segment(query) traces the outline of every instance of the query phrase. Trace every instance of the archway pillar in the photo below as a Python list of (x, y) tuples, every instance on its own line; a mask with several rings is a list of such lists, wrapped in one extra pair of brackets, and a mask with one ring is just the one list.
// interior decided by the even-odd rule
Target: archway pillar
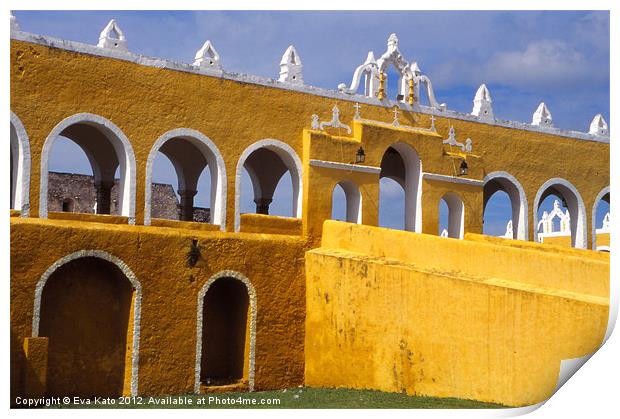
[(114, 185), (114, 182), (104, 181), (95, 183), (96, 194), (96, 198), (97, 214), (111, 214), (111, 191)]
[(193, 221), (194, 207), (194, 198), (197, 193), (197, 190), (190, 190), (187, 189), (183, 190), (178, 191), (180, 198), (180, 221)]

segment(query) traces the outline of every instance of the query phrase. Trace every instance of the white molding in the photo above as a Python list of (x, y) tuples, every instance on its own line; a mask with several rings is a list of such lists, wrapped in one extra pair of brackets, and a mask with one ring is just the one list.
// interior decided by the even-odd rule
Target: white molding
[(611, 187), (607, 186), (600, 191), (595, 198), (591, 215), (592, 223), (592, 248), (598, 250), (596, 243), (596, 236), (597, 232), (596, 225), (596, 215), (598, 208), (598, 206), (604, 195), (610, 193), (610, 188)]
[[(529, 233), (528, 224), (528, 206), (527, 195), (523, 187), (516, 177), (505, 171), (497, 171), (487, 174), (483, 180), (484, 185), (485, 184), (490, 181), (495, 180), (502, 184), (502, 181), (506, 181), (513, 185), (518, 192), (519, 208), (519, 215), (517, 218), (515, 227), (514, 213), (511, 218), (513, 224), (514, 230), (516, 230), (516, 239), (521, 240), (528, 240)], [(511, 191), (507, 191), (505, 185), (501, 185), (511, 200), (511, 206), (513, 197)]]
[[(119, 199), (121, 206), (121, 215), (128, 217), (129, 224), (135, 224), (136, 166), (135, 156), (131, 143), (122, 131), (111, 121), (101, 116), (88, 113), (79, 113), (65, 118), (53, 128), (44, 143), (41, 154), (39, 208), (39, 218), (48, 218), (48, 197), (49, 157), (54, 144), (59, 135), (68, 127), (75, 124), (82, 123), (99, 126), (110, 131), (115, 138), (108, 138), (115, 149), (119, 163), (121, 176), (119, 184), (119, 191), (123, 191), (122, 196), (119, 192)], [(125, 164), (125, 170), (122, 169)]]
[[(152, 147), (147, 159), (146, 166), (145, 202), (144, 225), (151, 225), (151, 220), (152, 208), (151, 201), (152, 187), (151, 189), (153, 166), (157, 153), (166, 142), (174, 138), (190, 138), (199, 142), (198, 147), (207, 161), (207, 167), (211, 174), (211, 192), (210, 207), (212, 212), (211, 219), (211, 224), (219, 224), (221, 232), (226, 230), (226, 212), (227, 179), (225, 163), (222, 155), (215, 143), (207, 136), (196, 130), (188, 128), (178, 128), (169, 131), (159, 137)], [(207, 149), (201, 149), (203, 145)], [(214, 172), (214, 162), (216, 167)]]
[(141, 305), (141, 285), (132, 270), (120, 259), (106, 252), (99, 250), (79, 250), (60, 259), (55, 262), (43, 273), (38, 282), (35, 289), (32, 328), (32, 337), (38, 337), (41, 312), (41, 301), (44, 288), (49, 278), (58, 268), (72, 261), (86, 257), (93, 257), (105, 260), (117, 266), (123, 273), (130, 282), (135, 292), (134, 305), (133, 331), (131, 375), (131, 396), (137, 396), (138, 392), (139, 349), (140, 335)]
[(440, 174), (424, 172), (423, 177), (428, 179), (433, 180), (463, 184), (471, 185), (476, 186), (484, 186), (484, 181), (466, 178), (459, 177)]
[(310, 159), (310, 166), (317, 167), (332, 169), (340, 170), (361, 172), (375, 174), (380, 174), (382, 168), (374, 166), (359, 165), (350, 163), (345, 163), (312, 159)]
[(228, 270), (224, 270), (212, 276), (201, 289), (197, 297), (196, 339), (195, 377), (194, 378), (194, 393), (200, 394), (200, 384), (202, 349), (203, 317), (204, 299), (206, 294), (213, 283), (218, 280), (224, 278), (236, 279), (244, 284), (247, 290), (249, 299), (249, 312), (250, 342), (248, 368), (248, 384), (250, 393), (254, 391), (255, 369), (256, 341), (256, 327), (258, 306), (257, 305), (257, 297), (255, 289), (247, 277), (235, 271)]
[(22, 122), (13, 112), (10, 112), (10, 121), (16, 132), (18, 142), (17, 159), (12, 163), (17, 166), (17, 175), (14, 181), (15, 183), (14, 199), (20, 198), (14, 206), (18, 206), (21, 208), (14, 208), (20, 211), (22, 217), (28, 217), (30, 206), (29, 199), (30, 187), (31, 155), (30, 151), (29, 138)]
[[(561, 178), (553, 178), (546, 181), (538, 190), (535, 197), (534, 204), (532, 209), (533, 213), (534, 226), (538, 225), (538, 211), (542, 194), (550, 187), (559, 186), (564, 188), (570, 192), (573, 196), (562, 196), (570, 207), (573, 198), (576, 202), (577, 216), (571, 213), (571, 238), (573, 227), (575, 232), (574, 247), (578, 248), (587, 249), (587, 227), (585, 206), (582, 198), (577, 188), (568, 181)], [(533, 230), (533, 241), (539, 242), (539, 234), (536, 227)]]
[(234, 231), (239, 233), (240, 227), (240, 208), (241, 186), (241, 180), (246, 159), (255, 151), (261, 148), (266, 148), (276, 153), (281, 159), (290, 172), (293, 189), (293, 211), (296, 218), (301, 218), (302, 214), (302, 199), (303, 195), (302, 172), (302, 163), (294, 149), (287, 144), (279, 140), (271, 139), (263, 139), (247, 147), (242, 153), (237, 163), (236, 169), (235, 188), (235, 198)]
[(305, 85), (298, 85), (247, 74), (201, 69), (187, 63), (181, 63), (160, 58), (149, 57), (129, 52), (99, 48), (95, 46), (73, 41), (64, 40), (53, 37), (18, 31), (11, 31), (11, 39), (33, 43), (53, 48), (57, 48), (75, 52), (127, 61), (140, 65), (173, 70), (214, 77), (246, 83), (266, 86), (280, 89), (296, 91), (350, 102), (356, 102), (388, 108), (399, 107), (404, 110), (419, 113), (509, 128), (542, 133), (581, 140), (609, 143), (609, 137), (598, 136), (584, 132), (565, 130), (553, 127), (534, 126), (524, 122), (500, 120), (488, 121), (483, 121), (471, 114), (445, 109), (438, 109), (420, 105), (416, 103), (412, 106), (407, 103), (386, 99), (381, 101), (374, 97), (368, 97), (362, 94), (349, 94), (334, 90)]

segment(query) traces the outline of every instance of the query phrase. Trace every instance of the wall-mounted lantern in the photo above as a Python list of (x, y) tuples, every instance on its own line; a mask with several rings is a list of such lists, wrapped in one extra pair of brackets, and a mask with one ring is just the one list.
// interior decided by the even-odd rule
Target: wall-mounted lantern
[(363, 147), (360, 146), (356, 153), (355, 163), (357, 164), (364, 163), (365, 161), (365, 153)]
[(464, 158), (461, 162), (459, 170), (459, 176), (466, 176), (468, 173), (468, 165), (465, 159)]

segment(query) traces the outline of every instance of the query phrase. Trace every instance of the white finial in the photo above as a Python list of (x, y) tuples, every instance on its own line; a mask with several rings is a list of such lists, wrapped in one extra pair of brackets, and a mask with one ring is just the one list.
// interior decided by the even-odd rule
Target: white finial
[(203, 69), (221, 70), (220, 56), (215, 49), (209, 39), (203, 45), (197, 52), (195, 56), (194, 66), (197, 66)]
[(472, 114), (476, 116), (482, 120), (494, 120), (494, 116), (492, 108), (492, 100), (488, 89), (484, 83), (478, 89), (475, 96), (473, 103), (474, 103)]
[(601, 114), (597, 114), (593, 119), (590, 125), (589, 133), (594, 135), (605, 136), (609, 136), (608, 125), (605, 120)]
[(373, 51), (369, 51), (365, 62), (363, 63), (366, 64), (376, 64), (376, 60)]
[(361, 119), (361, 115), (360, 110), (362, 106), (361, 106), (357, 101), (353, 107), (355, 108), (355, 113), (353, 119), (355, 120), (359, 120)]
[(11, 31), (21, 31), (21, 29), (19, 25), (15, 16), (11, 13), (10, 16), (10, 27)]
[(537, 126), (546, 126), (550, 127), (553, 126), (552, 120), (552, 116), (550, 112), (543, 101), (542, 101), (533, 115), (532, 125)]
[(121, 50), (122, 51), (127, 51), (127, 42), (124, 34), (114, 19), (112, 19), (103, 30), (100, 34), (99, 41), (97, 46), (101, 48)]
[(449, 234), (447, 229), (443, 229), (440, 235), (440, 237), (446, 238), (449, 237)]
[(290, 45), (283, 54), (280, 64), (280, 70), (279, 81), (295, 84), (303, 84), (302, 65), (301, 60), (294, 46)]
[(396, 34), (394, 33), (392, 33), (389, 37), (387, 42), (388, 48), (388, 49), (392, 49), (397, 47), (398, 43), (398, 38)]

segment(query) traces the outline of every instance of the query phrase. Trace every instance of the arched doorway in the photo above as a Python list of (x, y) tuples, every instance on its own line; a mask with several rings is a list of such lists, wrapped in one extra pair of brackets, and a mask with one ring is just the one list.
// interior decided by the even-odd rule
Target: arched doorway
[(195, 392), (201, 392), (201, 386), (206, 388), (210, 387), (231, 386), (236, 389), (254, 390), (254, 366), (256, 323), (256, 294), (249, 280), (239, 273), (231, 271), (222, 271), (209, 279), (198, 295)]
[(20, 211), (22, 216), (29, 216), (29, 201), (30, 167), (31, 165), (29, 140), (23, 125), (17, 116), (11, 112), (10, 117), (10, 175), (11, 179), (10, 194), (10, 208), (16, 210)]
[(597, 243), (597, 234), (610, 234), (610, 188), (606, 187), (600, 192), (595, 199), (592, 212), (592, 249), (595, 250), (609, 251), (609, 246), (603, 244), (602, 246)]
[(332, 214), (331, 218), (335, 220), (340, 220), (352, 223), (362, 224), (361, 199), (361, 195), (359, 190), (355, 184), (348, 180), (339, 182), (335, 185), (332, 194)]
[(137, 363), (141, 291), (139, 284), (127, 266), (109, 254), (97, 251), (82, 251), (68, 256), (55, 263), (42, 277), (37, 286), (33, 324), (33, 336), (48, 337), (47, 396), (114, 397), (137, 394)]
[[(180, 128), (165, 133), (154, 144), (147, 160), (146, 188), (145, 193), (145, 224), (149, 226), (152, 218), (161, 218), (178, 219), (184, 221), (200, 221), (208, 218), (208, 222), (218, 225), (225, 231), (226, 171), (221, 152), (209, 138), (197, 131), (185, 128)], [(173, 198), (178, 199), (179, 210), (175, 212), (169, 209), (170, 193), (166, 193), (165, 187), (173, 187)], [(156, 181), (160, 179), (174, 180), (175, 184), (170, 186)], [(174, 169), (174, 179), (167, 175), (166, 167)], [(208, 213), (208, 217), (202, 215)]]
[[(515, 177), (506, 172), (494, 172), (487, 175), (484, 180), (483, 201), (483, 222), (484, 234), (500, 235), (498, 230), (501, 226), (501, 235), (505, 234), (508, 222), (511, 221), (513, 235), (511, 238), (522, 240), (527, 240), (528, 235), (527, 220), (527, 201), (524, 189)], [(495, 224), (499, 228), (492, 229), (491, 224)]]
[[(452, 238), (462, 239), (464, 236), (464, 205), (462, 200), (456, 193), (448, 192), (441, 199), (439, 205), (439, 229), (438, 234), (441, 236), (446, 236)], [(447, 232), (447, 235), (443, 232)]]
[(533, 213), (533, 219), (535, 220), (534, 231), (534, 240), (539, 242), (539, 226), (545, 213), (543, 211), (541, 215), (541, 206), (545, 199), (553, 195), (559, 198), (558, 205), (553, 205), (561, 209), (565, 206), (570, 222), (570, 226), (571, 246), (578, 248), (587, 248), (586, 223), (585, 207), (581, 196), (576, 188), (569, 182), (560, 178), (553, 178), (544, 183), (539, 189), (534, 200)]
[[(118, 127), (108, 120), (97, 115), (82, 113), (67, 118), (57, 125), (48, 136), (43, 146), (41, 158), (41, 181), (39, 214), (40, 218), (46, 218), (48, 214), (49, 162), (51, 154), (55, 144), (59, 138), (64, 137), (77, 145), (85, 154), (90, 164), (92, 172), (92, 180), (95, 190), (95, 210), (97, 214), (110, 214), (112, 208), (117, 208), (115, 213), (128, 217), (130, 225), (135, 222), (135, 159), (132, 147), (127, 138)], [(117, 202), (113, 202), (112, 188), (118, 190), (116, 198)]]
[[(396, 143), (389, 147), (384, 154), (381, 163), (380, 180), (384, 178), (388, 178), (398, 183), (404, 190), (404, 229), (410, 231), (421, 232), (422, 221), (421, 200), (421, 181), (422, 165), (419, 157), (416, 151), (410, 145), (403, 143)], [(388, 210), (385, 205), (380, 204), (379, 211), (379, 218), (382, 219), (382, 213)], [(380, 187), (380, 202), (382, 192)]]
[[(242, 204), (252, 199), (255, 206), (255, 213), (267, 215), (271, 214), (270, 209), (278, 186), (287, 173), (290, 177), (290, 185), (283, 195), (288, 197), (291, 201), (290, 214), (278, 214), (301, 218), (301, 204), (302, 176), (301, 161), (293, 149), (287, 144), (277, 140), (268, 139), (257, 142), (246, 149), (242, 154), (237, 165), (235, 203), (235, 232), (240, 230), (240, 216)], [(249, 178), (252, 188), (252, 195), (248, 193), (247, 188), (242, 188), (242, 180), (244, 173)]]

